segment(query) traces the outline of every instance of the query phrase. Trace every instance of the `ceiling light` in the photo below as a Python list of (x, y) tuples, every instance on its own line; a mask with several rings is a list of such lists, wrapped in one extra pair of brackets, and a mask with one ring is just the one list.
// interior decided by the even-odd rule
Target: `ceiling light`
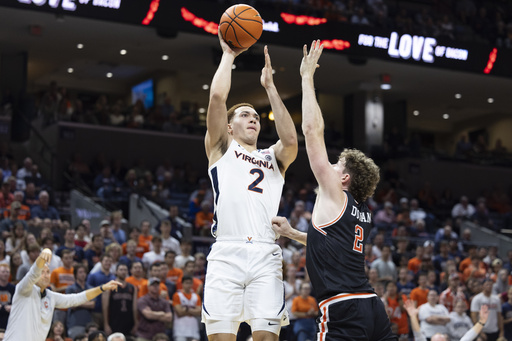
[(106, 75), (107, 78), (112, 78), (113, 76), (114, 75), (110, 72), (109, 71)]
[(203, 84), (202, 87), (203, 90), (208, 90), (209, 89), (209, 85), (207, 84)]
[(163, 59), (165, 61), (169, 59), (169, 56), (167, 55), (162, 55), (161, 59), (162, 57), (162, 61)]
[(69, 73), (73, 73), (74, 71), (74, 69), (70, 67), (70, 68), (67, 69), (68, 74)]
[(199, 108), (198, 111), (201, 115), (202, 114), (206, 112), (206, 109), (204, 108)]
[(494, 98), (489, 98), (488, 97), (487, 102), (491, 104), (494, 103)]
[(78, 49), (83, 49), (84, 47), (84, 45), (80, 43), (78, 43), (77, 46)]
[(268, 118), (270, 121), (274, 121), (274, 115), (273, 111), (270, 111), (268, 117)]
[(449, 117), (449, 114), (446, 113), (442, 115), (443, 119), (446, 119), (444, 120), (449, 119), (450, 115)]
[(127, 54), (127, 50), (123, 49), (121, 49), (120, 52), (121, 55), (126, 55)]
[(460, 93), (456, 93), (455, 96), (456, 99), (461, 99), (462, 95)]
[(419, 116), (420, 112), (418, 110), (414, 110), (413, 113), (414, 116)]
[(275, 74), (276, 72), (276, 70), (274, 69), (272, 69), (272, 74)]
[(384, 83), (380, 85), (380, 88), (383, 90), (390, 90), (392, 88), (391, 84)]
[(235, 70), (236, 69), (236, 65), (234, 63), (232, 66), (232, 70)]

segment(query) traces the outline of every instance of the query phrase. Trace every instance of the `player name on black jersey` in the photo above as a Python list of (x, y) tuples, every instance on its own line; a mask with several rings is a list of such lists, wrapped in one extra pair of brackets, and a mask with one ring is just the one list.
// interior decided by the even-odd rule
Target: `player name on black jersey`
[(360, 222), (371, 223), (371, 213), (369, 212), (360, 212), (358, 208), (356, 206), (352, 206), (352, 208), (351, 215), (357, 218)]

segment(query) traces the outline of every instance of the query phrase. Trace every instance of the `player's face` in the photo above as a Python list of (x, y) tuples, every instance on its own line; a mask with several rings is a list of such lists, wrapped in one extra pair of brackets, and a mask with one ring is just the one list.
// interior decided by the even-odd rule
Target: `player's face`
[(228, 124), (228, 132), (232, 134), (236, 138), (240, 138), (246, 142), (251, 143), (256, 143), (261, 127), (259, 114), (253, 109), (247, 106), (243, 106), (236, 109), (234, 115), (230, 124)]

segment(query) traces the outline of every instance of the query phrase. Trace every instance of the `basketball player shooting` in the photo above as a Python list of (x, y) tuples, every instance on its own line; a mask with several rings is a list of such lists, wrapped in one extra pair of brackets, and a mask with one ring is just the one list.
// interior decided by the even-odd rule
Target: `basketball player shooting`
[(247, 49), (231, 48), (218, 33), (223, 53), (220, 63), (211, 83), (210, 98), (207, 116), (207, 132), (205, 138), (205, 148), (209, 163), (209, 173), (214, 191), (214, 221), (211, 232), (216, 239), (209, 254), (205, 284), (202, 320), (205, 324), (209, 340), (235, 340), (240, 323), (245, 321), (251, 326), (254, 341), (278, 340), (281, 325), (288, 324), (284, 302), (282, 275), (282, 254), (279, 246), (275, 244), (276, 235), (271, 226), (271, 220), (277, 213), (283, 187), (285, 171), (296, 157), (298, 148), (296, 131), (293, 122), (274, 85), (271, 62), (267, 47), (264, 48), (265, 65), (262, 71), (260, 81), (268, 96), (275, 118), (275, 123), (279, 139), (276, 143), (267, 149), (257, 149), (257, 143), (260, 130), (260, 117), (252, 105), (245, 103), (237, 104), (227, 111), (226, 103), (231, 85), (232, 66), (236, 57)]
[(390, 330), (390, 323), (383, 304), (370, 285), (365, 273), (365, 260), (364, 245), (371, 228), (371, 213), (365, 202), (374, 192), (379, 180), (379, 169), (371, 158), (366, 157), (360, 150), (351, 149), (343, 151), (334, 165), (329, 162), (324, 139), (324, 122), (321, 111), (316, 99), (313, 79), (323, 48), (319, 41), (313, 41), (309, 53), (304, 45), (304, 55), (300, 69), (302, 80), (303, 99), (302, 104), (303, 115), (302, 128), (306, 144), (306, 149), (312, 171), (319, 185), (310, 225), (307, 234), (292, 228), (285, 217), (276, 217), (272, 220), (275, 231), (283, 236), (299, 241), (307, 247), (306, 266), (322, 315), (319, 321), (318, 340), (332, 341), (337, 340), (397, 340)]

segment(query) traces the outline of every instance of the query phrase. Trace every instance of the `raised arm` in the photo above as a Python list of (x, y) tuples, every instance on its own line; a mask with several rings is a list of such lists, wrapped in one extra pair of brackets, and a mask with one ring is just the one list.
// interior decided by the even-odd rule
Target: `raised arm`
[(271, 65), (271, 61), (267, 45), (264, 49), (265, 61), (265, 65), (262, 71), (260, 80), (262, 85), (265, 89), (274, 115), (276, 129), (280, 140), (273, 146), (279, 163), (280, 169), (283, 175), (287, 168), (296, 158), (298, 149), (297, 134), (293, 121), (276, 88), (273, 79), (273, 70)]
[(223, 39), (219, 31), (219, 39), (223, 52), (221, 60), (217, 70), (213, 78), (210, 88), (210, 93), (209, 104), (206, 121), (207, 125), (207, 132), (205, 138), (205, 147), (207, 156), (209, 160), (210, 164), (214, 163), (222, 154), (225, 150), (228, 142), (227, 123), (227, 110), (226, 103), (231, 85), (231, 80), (232, 68), (235, 58), (246, 49), (232, 49)]
[(50, 263), (53, 254), (51, 250), (46, 247), (40, 254), (32, 266), (29, 271), (23, 278), (16, 286), (16, 290), (20, 295), (27, 296), (32, 292), (34, 284), (38, 281), (41, 275), (42, 270), (45, 265)]
[(324, 139), (324, 122), (321, 110), (317, 102), (314, 85), (314, 74), (319, 65), (317, 64), (323, 49), (323, 45), (317, 40), (312, 43), (309, 53), (305, 44), (303, 48), (303, 57), (300, 69), (302, 80), (302, 90), (303, 94), (302, 105), (302, 128), (306, 143), (306, 147), (308, 156), (312, 170), (320, 186), (320, 187), (331, 186), (330, 179), (325, 175), (333, 171), (329, 162)]

